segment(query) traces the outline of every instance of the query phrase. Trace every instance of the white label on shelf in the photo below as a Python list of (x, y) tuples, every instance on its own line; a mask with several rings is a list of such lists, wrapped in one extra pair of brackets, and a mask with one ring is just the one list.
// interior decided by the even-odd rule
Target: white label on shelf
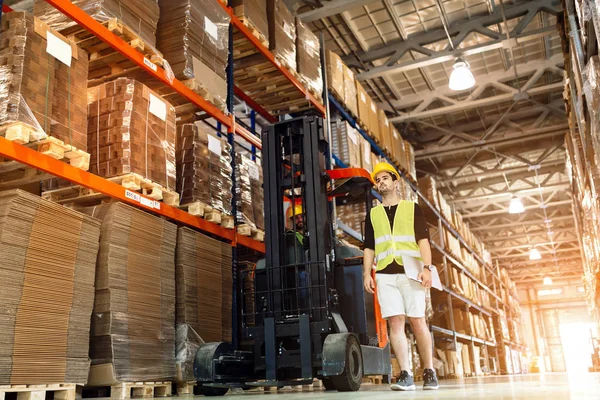
[(361, 93), (361, 101), (364, 103), (366, 103), (366, 97), (364, 93)]
[(219, 156), (221, 156), (222, 152), (221, 143), (219, 139), (214, 137), (213, 136), (209, 134), (208, 137), (208, 146), (209, 150)]
[(348, 132), (348, 135), (351, 141), (356, 145), (358, 144), (358, 140), (357, 136), (355, 132), (351, 130), (351, 131)]
[(150, 199), (146, 198), (142, 196), (140, 196), (140, 203), (145, 206), (152, 208), (154, 208), (154, 201)]
[(151, 61), (148, 58), (144, 57), (144, 64), (149, 67), (154, 71), (156, 72), (157, 70), (157, 65), (155, 64)]
[(46, 51), (51, 55), (68, 66), (71, 67), (72, 49), (71, 45), (67, 43), (48, 31), (47, 34), (47, 46)]
[(153, 201), (153, 208), (158, 209), (156, 210), (160, 210), (161, 208), (161, 203), (158, 201)]
[(126, 189), (125, 192), (125, 197), (133, 200), (139, 202), (141, 197), (139, 194)]
[(254, 180), (258, 180), (260, 179), (259, 168), (257, 164), (253, 162), (249, 163), (248, 164), (248, 169), (250, 178)]
[(207, 17), (205, 15), (205, 30), (215, 41), (218, 40), (218, 26), (214, 23)]
[(371, 147), (369, 142), (367, 141), (366, 140), (363, 144), (363, 150), (365, 163), (368, 165), (371, 165)]
[(376, 108), (375, 103), (371, 103), (371, 110), (374, 112), (376, 112)]
[(166, 121), (167, 112), (167, 108), (166, 103), (161, 100), (157, 97), (150, 93), (150, 96), (149, 111), (163, 121)]

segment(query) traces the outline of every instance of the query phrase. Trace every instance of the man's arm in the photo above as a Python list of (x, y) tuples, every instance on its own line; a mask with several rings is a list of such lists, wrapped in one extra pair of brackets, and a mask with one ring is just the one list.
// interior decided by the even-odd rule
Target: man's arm
[(363, 277), (364, 287), (366, 291), (372, 294), (374, 293), (374, 287), (375, 289), (374, 282), (372, 276), (372, 270), (374, 263), (374, 254), (375, 254), (373, 249), (365, 248), (363, 255)]
[[(425, 265), (432, 265), (432, 257), (430, 244), (428, 239), (420, 239), (418, 243), (420, 250), (421, 256)], [(425, 268), (420, 273), (417, 278), (422, 281), (422, 285), (427, 288), (430, 288), (432, 284), (431, 271)]]

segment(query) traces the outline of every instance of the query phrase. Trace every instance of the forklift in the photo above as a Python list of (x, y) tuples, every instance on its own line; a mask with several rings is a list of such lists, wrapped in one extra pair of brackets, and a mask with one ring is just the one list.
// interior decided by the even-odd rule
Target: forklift
[[(358, 169), (325, 170), (329, 146), (324, 133), (323, 119), (316, 116), (304, 116), (276, 123), (262, 133), (266, 238), (266, 256), (252, 272), (250, 285), (238, 284), (238, 307), (242, 309), (240, 343), (236, 348), (230, 343), (206, 343), (198, 349), (194, 362), (194, 371), (200, 393), (209, 396), (223, 396), (231, 387), (244, 389), (312, 385), (315, 378), (322, 380), (325, 390), (357, 391), (360, 387), (364, 376), (380, 375), (389, 384), (391, 376), (390, 348), (385, 321), (381, 319), (377, 300), (363, 290), (362, 254), (343, 246), (335, 239), (330, 202), (342, 197), (363, 196), (370, 204), (372, 184), (366, 171)], [(287, 228), (284, 204), (301, 204), (304, 224), (302, 232)], [(300, 232), (302, 240), (295, 240)], [(241, 281), (248, 282), (248, 274)]]

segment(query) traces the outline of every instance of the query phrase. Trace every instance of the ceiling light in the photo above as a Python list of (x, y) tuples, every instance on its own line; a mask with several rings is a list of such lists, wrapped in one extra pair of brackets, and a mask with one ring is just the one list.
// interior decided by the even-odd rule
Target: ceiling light
[(471, 71), (468, 63), (459, 57), (455, 62), (453, 66), (453, 70), (450, 76), (449, 81), (449, 88), (452, 90), (459, 91), (469, 89), (475, 85), (475, 79)]
[(513, 197), (510, 203), (508, 212), (511, 214), (516, 214), (521, 213), (525, 211), (525, 209), (520, 199), (516, 197)]
[(553, 282), (551, 278), (549, 277), (545, 277), (543, 281), (544, 286), (545, 285), (549, 285), (548, 286), (553, 284)]
[(538, 260), (542, 258), (540, 253), (536, 248), (532, 248), (529, 253), (529, 259), (532, 260)]

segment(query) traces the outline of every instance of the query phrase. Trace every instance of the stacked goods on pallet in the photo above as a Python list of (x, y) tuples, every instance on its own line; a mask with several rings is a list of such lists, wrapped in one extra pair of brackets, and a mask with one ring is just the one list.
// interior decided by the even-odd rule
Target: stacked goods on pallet
[(404, 146), (404, 142), (400, 134), (397, 130), (392, 123), (390, 123), (391, 139), (390, 137), (392, 149), (390, 156), (399, 167), (406, 170), (405, 166), (403, 161), (405, 157)]
[(268, 45), (269, 27), (267, 17), (267, 0), (231, 0), (229, 5), (233, 8), (234, 13), (238, 18), (259, 32), (261, 39), (266, 40)]
[(381, 143), (382, 141), (382, 137), (379, 128), (379, 110), (375, 102), (372, 98), (368, 98), (369, 102), (369, 127), (371, 135), (375, 140), (376, 142)]
[[(159, 8), (156, 0), (140, 0), (133, 2), (129, 2), (121, 0), (72, 0), (71, 3), (80, 8), (87, 14), (99, 22), (105, 22), (111, 19), (116, 18), (130, 29), (136, 32), (145, 43), (154, 47), (156, 46), (156, 39), (157, 25), (159, 17)], [(77, 25), (77, 23), (44, 0), (36, 0), (34, 7), (34, 15), (58, 31), (63, 31), (73, 26)]]
[[(296, 40), (297, 48), (297, 66), (300, 79), (307, 89), (315, 96), (320, 99), (323, 92), (323, 85), (321, 63), (321, 47), (318, 37), (300, 19), (296, 19), (296, 30), (297, 36)], [(356, 99), (356, 95), (354, 92), (354, 99)]]
[(370, 132), (370, 116), (371, 112), (370, 107), (371, 103), (371, 99), (370, 97), (360, 82), (356, 82), (357, 94), (358, 112), (358, 116), (359, 122), (361, 126), (365, 131)]
[(87, 216), (20, 190), (0, 192), (0, 243), (3, 259), (0, 269), (0, 302), (2, 306), (0, 316), (0, 385), (9, 385), (69, 383), (86, 384), (89, 370), (89, 340), (90, 322), (94, 299), (94, 279), (96, 259), (99, 246), (100, 222)]
[(348, 110), (354, 115), (358, 115), (358, 108), (357, 87), (357, 83), (353, 71), (348, 67), (344, 64), (342, 64), (343, 68), (344, 84), (344, 102)]
[(177, 229), (175, 225), (160, 218), (121, 203), (115, 202), (94, 207), (84, 208), (83, 212), (102, 220), (100, 246), (96, 271), (96, 296), (92, 321), (90, 352), (92, 362), (89, 385), (102, 386), (121, 382), (167, 380), (175, 376), (174, 342), (175, 337), (175, 252)]
[(262, 186), (262, 169), (258, 161), (253, 161), (249, 153), (240, 148), (236, 148), (236, 183), (237, 207), (238, 213), (237, 217), (240, 224), (245, 224), (251, 230), (245, 235), (248, 235), (257, 229), (264, 230), (264, 194)]
[(407, 168), (406, 169), (410, 176), (411, 176), (415, 181), (417, 177), (416, 170), (415, 155), (413, 146), (407, 141), (404, 141), (404, 147), (406, 155)]
[(248, 164), (249, 168), (250, 181), (252, 201), (253, 207), (254, 221), (257, 229), (264, 231), (265, 230), (264, 211), (264, 200), (263, 177), (263, 168), (257, 159), (257, 162), (252, 162)]
[(178, 381), (187, 381), (194, 380), (194, 373), (193, 368), (196, 350), (202, 343), (227, 341), (231, 340), (232, 253), (230, 245), (223, 243), (185, 227), (179, 227), (177, 235), (176, 268), (175, 278), (176, 282), (176, 368)]
[(288, 8), (283, 0), (267, 0), (267, 14), (269, 29), (269, 48), (278, 61), (289, 70), (293, 71), (297, 71), (296, 40), (296, 27), (295, 18)]
[(160, 185), (169, 190), (174, 190), (176, 181), (175, 160), (175, 145), (176, 117), (174, 108), (140, 82), (127, 78), (120, 78), (113, 81), (88, 89), (88, 145), (91, 154), (90, 165), (90, 172), (105, 177), (113, 177), (133, 173)]
[(219, 137), (212, 131), (210, 127), (202, 122), (198, 122), (194, 124), (182, 124), (177, 127), (176, 163), (177, 175), (177, 191), (181, 196), (181, 204), (189, 204), (199, 202), (227, 215), (231, 215), (232, 184), (231, 177), (231, 148), (225, 137)]
[(210, 94), (216, 104), (225, 104), (227, 96), (226, 71), (228, 56), (228, 44), (230, 17), (220, 4), (212, 0), (159, 0), (161, 13), (158, 25), (157, 47), (169, 63), (176, 78), (184, 81), (191, 80)]
[[(80, 150), (86, 151), (87, 147), (86, 127), (87, 123), (86, 102), (86, 87), (80, 82), (86, 82), (88, 77), (88, 62), (86, 53), (71, 43), (30, 14), (23, 12), (14, 12), (3, 15), (0, 31), (0, 88), (3, 94), (0, 98), (0, 126), (12, 123), (25, 124), (34, 136), (31, 141), (44, 138), (46, 134), (54, 137)], [(28, 143), (30, 137), (23, 137), (22, 142)]]
[(356, 232), (360, 234), (364, 234), (364, 224), (367, 214), (366, 203), (363, 201), (350, 201), (336, 207), (339, 211), (337, 215), (340, 220), (345, 224)]
[(372, 172), (374, 166), (372, 158), (372, 154), (370, 142), (361, 136), (360, 135), (359, 140), (361, 156), (361, 162), (362, 168), (368, 171), (369, 173)]
[(344, 102), (344, 65), (339, 55), (330, 50), (328, 50), (326, 54), (326, 69), (328, 89), (339, 101)]
[(334, 154), (348, 167), (357, 168), (361, 168), (362, 166), (360, 154), (361, 152), (361, 148), (360, 144), (363, 138), (348, 122), (340, 119), (336, 119), (331, 122), (332, 148)]
[(378, 119), (380, 136), (381, 136), (381, 147), (388, 155), (392, 155), (393, 149), (391, 127), (392, 127), (386, 115), (384, 110), (380, 109)]

